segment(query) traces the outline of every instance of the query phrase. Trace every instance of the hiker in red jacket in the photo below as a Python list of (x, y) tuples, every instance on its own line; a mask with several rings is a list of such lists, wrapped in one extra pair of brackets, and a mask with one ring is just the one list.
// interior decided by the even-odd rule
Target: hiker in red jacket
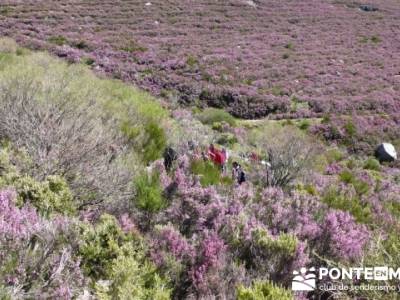
[(208, 151), (208, 155), (211, 161), (216, 165), (222, 170), (226, 159), (226, 157), (224, 153), (215, 148), (213, 144), (210, 144), (209, 150)]
[(217, 150), (214, 146), (213, 144), (210, 144), (208, 151), (208, 156), (211, 161), (215, 162)]

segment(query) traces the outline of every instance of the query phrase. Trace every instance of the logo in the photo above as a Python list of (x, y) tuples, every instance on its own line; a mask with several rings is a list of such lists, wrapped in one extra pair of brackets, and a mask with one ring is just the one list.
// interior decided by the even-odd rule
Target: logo
[(315, 269), (314, 267), (310, 268), (307, 272), (307, 269), (303, 267), (303, 268), (300, 269), (300, 272), (296, 271), (292, 271), (294, 276), (292, 282), (292, 290), (295, 291), (311, 291), (315, 290), (316, 286), (316, 278)]

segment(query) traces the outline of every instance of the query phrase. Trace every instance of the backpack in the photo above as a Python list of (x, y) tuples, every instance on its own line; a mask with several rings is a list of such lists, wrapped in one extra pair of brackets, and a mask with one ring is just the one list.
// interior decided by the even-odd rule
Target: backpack
[(246, 176), (244, 171), (242, 170), (240, 170), (240, 173), (238, 175), (238, 183), (240, 184), (246, 181)]

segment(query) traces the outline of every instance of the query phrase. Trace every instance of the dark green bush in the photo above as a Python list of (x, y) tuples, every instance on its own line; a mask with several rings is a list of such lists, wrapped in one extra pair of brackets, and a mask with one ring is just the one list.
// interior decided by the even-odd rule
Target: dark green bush
[(198, 118), (203, 124), (212, 125), (216, 122), (225, 122), (229, 124), (230, 126), (234, 126), (236, 125), (236, 121), (234, 117), (227, 112), (221, 109), (213, 108), (206, 108), (204, 111), (197, 115)]
[(310, 123), (308, 120), (304, 120), (300, 122), (299, 127), (302, 130), (308, 130), (311, 124)]
[(138, 208), (142, 210), (150, 213), (154, 213), (159, 211), (166, 206), (166, 201), (163, 196), (163, 190), (160, 184), (159, 177), (159, 173), (156, 172), (152, 174), (144, 174), (137, 177), (134, 181), (134, 185), (136, 192), (135, 203)]

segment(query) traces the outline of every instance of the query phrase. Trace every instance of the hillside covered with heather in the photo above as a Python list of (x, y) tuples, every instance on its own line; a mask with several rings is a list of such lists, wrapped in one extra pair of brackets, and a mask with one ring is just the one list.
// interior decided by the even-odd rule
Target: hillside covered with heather
[[(329, 0), (279, 1), (266, 0), (256, 1), (235, 0), (223, 1), (208, 0), (194, 1), (163, 0), (145, 1), (86, 1), (82, 0), (60, 1), (16, 1), (4, 0), (0, 12), (0, 33), (13, 37), (24, 46), (48, 50), (72, 61), (83, 60), (96, 70), (135, 84), (165, 98), (173, 99), (185, 104), (209, 105), (223, 108), (237, 116), (247, 118), (262, 117), (271, 113), (302, 117), (317, 116), (330, 112), (345, 113), (354, 111), (371, 112), (399, 113), (400, 62), (397, 56), (400, 51), (399, 24), (400, 12), (398, 0), (352, 1)], [(365, 11), (359, 8), (363, 4), (371, 4), (375, 11)], [(303, 104), (301, 109), (293, 110), (293, 102), (299, 102)]]
[[(0, 299), (155, 300), (376, 300), (396, 300), (400, 298), (400, 90), (400, 4), (398, 0), (354, 1), (327, 0), (275, 1), (216, 0), (82, 1), (20, 1), (2, 0), (0, 4)], [(387, 267), (387, 275), (377, 272)]]

